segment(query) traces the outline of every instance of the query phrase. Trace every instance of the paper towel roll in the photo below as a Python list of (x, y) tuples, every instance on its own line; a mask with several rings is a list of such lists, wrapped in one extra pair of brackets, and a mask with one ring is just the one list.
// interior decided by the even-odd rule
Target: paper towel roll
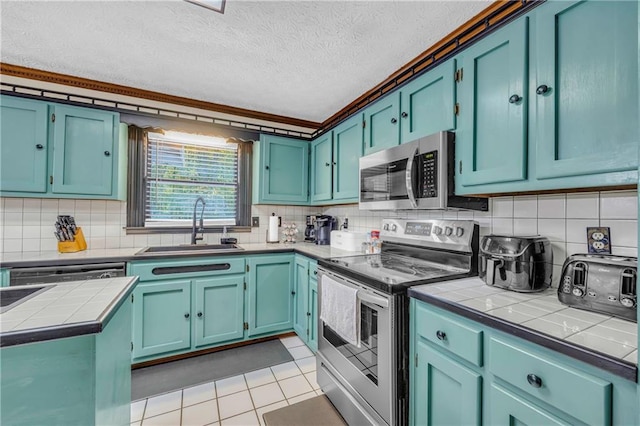
[(278, 242), (279, 240), (278, 233), (278, 229), (279, 217), (277, 216), (270, 216), (269, 219), (269, 223), (267, 235), (267, 242)]

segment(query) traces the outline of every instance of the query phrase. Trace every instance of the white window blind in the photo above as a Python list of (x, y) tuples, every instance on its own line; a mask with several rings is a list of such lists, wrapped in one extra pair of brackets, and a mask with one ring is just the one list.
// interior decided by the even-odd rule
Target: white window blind
[[(205, 221), (210, 224), (235, 225), (238, 200), (238, 161), (237, 146), (205, 137), (195, 137), (188, 135), (176, 136), (148, 133), (146, 159), (146, 191), (145, 226), (176, 226), (186, 222), (191, 223), (195, 200), (201, 195), (206, 201), (204, 216)], [(196, 215), (200, 218), (200, 206)]]

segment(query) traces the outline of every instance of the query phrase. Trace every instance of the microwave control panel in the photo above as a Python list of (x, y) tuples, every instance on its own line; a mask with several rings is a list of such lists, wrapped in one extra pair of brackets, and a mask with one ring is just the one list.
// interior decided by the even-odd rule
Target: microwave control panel
[(420, 155), (420, 174), (421, 178), (419, 183), (420, 187), (420, 194), (417, 198), (434, 198), (438, 196), (438, 151), (429, 151), (431, 152), (424, 153)]

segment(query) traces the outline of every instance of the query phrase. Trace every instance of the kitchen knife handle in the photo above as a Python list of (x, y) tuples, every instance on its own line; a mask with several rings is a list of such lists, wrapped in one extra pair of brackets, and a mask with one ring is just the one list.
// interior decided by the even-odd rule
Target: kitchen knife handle
[(542, 379), (536, 375), (534, 374), (528, 374), (527, 376), (527, 380), (530, 385), (535, 388), (541, 388), (542, 386)]

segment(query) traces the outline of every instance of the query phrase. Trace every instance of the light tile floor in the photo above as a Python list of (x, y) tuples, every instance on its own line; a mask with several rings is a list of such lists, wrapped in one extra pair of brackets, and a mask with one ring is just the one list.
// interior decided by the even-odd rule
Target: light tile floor
[(316, 360), (314, 355), (297, 336), (279, 339), (292, 355), (294, 361), (232, 377), (183, 389), (131, 403), (131, 426), (169, 425), (174, 426), (186, 425), (193, 426), (213, 425), (218, 426), (237, 425), (246, 426), (263, 424), (262, 414), (322, 394), (316, 381)]

